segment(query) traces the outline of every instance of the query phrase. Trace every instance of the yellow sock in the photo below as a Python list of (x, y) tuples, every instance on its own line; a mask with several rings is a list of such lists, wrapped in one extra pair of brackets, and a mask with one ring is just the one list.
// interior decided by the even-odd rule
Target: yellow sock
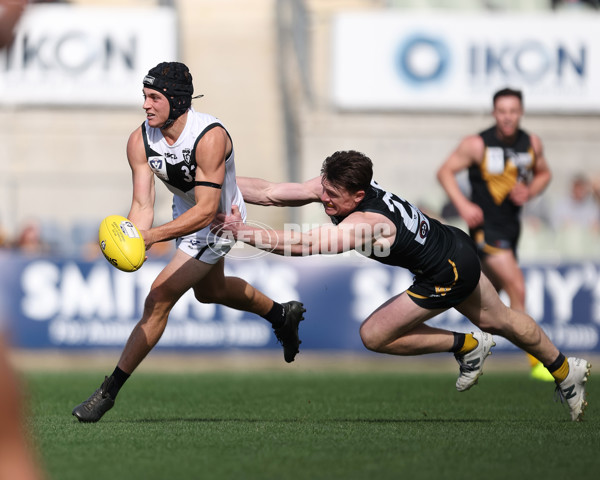
[(561, 366), (557, 369), (549, 373), (553, 376), (557, 383), (560, 383), (565, 380), (569, 372), (569, 367), (567, 359), (565, 357), (565, 359)]
[(456, 354), (462, 355), (467, 353), (471, 351), (477, 347), (478, 345), (478, 341), (474, 338), (472, 334), (468, 333), (470, 334), (465, 334), (465, 339), (464, 343), (462, 347)]

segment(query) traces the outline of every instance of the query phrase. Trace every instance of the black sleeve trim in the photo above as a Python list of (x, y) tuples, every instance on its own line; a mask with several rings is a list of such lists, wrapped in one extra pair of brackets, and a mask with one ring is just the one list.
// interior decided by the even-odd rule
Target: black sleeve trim
[(145, 150), (147, 159), (153, 156), (162, 156), (157, 152), (156, 152), (150, 148), (147, 136), (147, 131), (145, 126), (145, 122), (141, 124), (142, 136)]
[(204, 186), (218, 189), (222, 189), (222, 185), (217, 183), (202, 181), (195, 181), (194, 184), (194, 186)]
[(195, 141), (191, 154), (191, 158), (195, 159), (197, 145), (206, 133), (216, 127), (219, 127), (223, 129), (229, 138), (232, 144), (232, 150), (230, 154), (227, 158), (226, 161), (230, 159), (233, 152), (234, 151), (233, 146), (233, 141), (228, 131), (220, 122), (215, 122), (208, 125), (198, 136)]

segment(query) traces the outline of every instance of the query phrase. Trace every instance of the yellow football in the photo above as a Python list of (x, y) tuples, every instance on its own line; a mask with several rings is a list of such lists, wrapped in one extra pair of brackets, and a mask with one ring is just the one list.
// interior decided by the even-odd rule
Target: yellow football
[(120, 270), (127, 272), (132, 272), (138, 270), (142, 265), (145, 259), (145, 244), (141, 234), (135, 225), (128, 219), (119, 215), (112, 215), (105, 218), (101, 223), (99, 229), (99, 244), (104, 257), (115, 267)]

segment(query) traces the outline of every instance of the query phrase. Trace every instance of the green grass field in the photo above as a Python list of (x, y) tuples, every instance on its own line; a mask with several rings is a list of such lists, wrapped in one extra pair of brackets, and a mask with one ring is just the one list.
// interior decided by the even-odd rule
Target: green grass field
[(88, 396), (103, 379), (98, 373), (24, 373), (30, 401), (29, 425), (50, 480), (78, 480), (90, 478), (125, 479), (278, 479), (440, 479), (444, 478), (523, 479), (596, 479), (600, 473), (600, 431), (599, 382), (590, 381), (586, 419), (581, 423), (571, 423), (566, 405), (553, 402), (553, 384), (531, 381), (526, 373), (487, 372), (469, 392), (459, 393), (454, 390), (455, 374), (368, 372), (353, 373), (275, 372), (164, 373), (137, 372), (121, 392), (115, 406), (98, 424), (79, 424), (70, 413), (73, 406)]

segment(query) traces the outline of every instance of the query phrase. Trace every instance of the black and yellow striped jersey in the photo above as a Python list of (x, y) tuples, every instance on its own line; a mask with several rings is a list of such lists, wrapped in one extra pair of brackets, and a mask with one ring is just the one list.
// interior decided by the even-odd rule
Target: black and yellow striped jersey
[(509, 193), (517, 182), (529, 183), (536, 160), (536, 156), (531, 143), (529, 134), (519, 128), (515, 141), (511, 144), (505, 144), (497, 137), (495, 125), (479, 134), (485, 143), (485, 151), (482, 163), (469, 167), (469, 178), (471, 185), (471, 200), (482, 208), (486, 225), (509, 229), (518, 228), (519, 218), (521, 207), (515, 204), (510, 200)]

